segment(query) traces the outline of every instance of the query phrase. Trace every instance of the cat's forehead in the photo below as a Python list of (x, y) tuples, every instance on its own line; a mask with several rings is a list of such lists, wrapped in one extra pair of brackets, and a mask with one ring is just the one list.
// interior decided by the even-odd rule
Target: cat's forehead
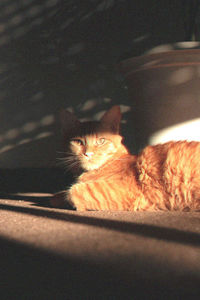
[(88, 136), (92, 137), (96, 137), (103, 134), (104, 135), (110, 134), (110, 130), (104, 126), (102, 126), (102, 123), (98, 121), (86, 121), (84, 122), (80, 122), (79, 126), (77, 126), (71, 129), (69, 133), (69, 137), (77, 137), (75, 136), (83, 137)]
[(84, 122), (80, 123), (79, 132), (82, 135), (94, 135), (101, 131), (101, 123), (97, 121), (86, 121), (88, 122)]
[(84, 139), (89, 142), (92, 141), (93, 141), (100, 138), (108, 138), (106, 139), (110, 138), (109, 139), (111, 138), (112, 140), (112, 136), (114, 136), (109, 133), (102, 131), (98, 131), (96, 132), (92, 132), (85, 134), (78, 134), (75, 136), (73, 137), (76, 138), (80, 138)]

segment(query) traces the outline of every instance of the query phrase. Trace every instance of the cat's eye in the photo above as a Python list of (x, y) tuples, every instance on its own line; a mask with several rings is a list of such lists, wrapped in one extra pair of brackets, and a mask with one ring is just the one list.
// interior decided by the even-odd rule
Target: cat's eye
[(100, 138), (96, 141), (97, 145), (101, 145), (105, 143), (106, 139), (105, 141), (105, 138)]
[(81, 146), (84, 145), (84, 141), (80, 139), (72, 139), (71, 142)]

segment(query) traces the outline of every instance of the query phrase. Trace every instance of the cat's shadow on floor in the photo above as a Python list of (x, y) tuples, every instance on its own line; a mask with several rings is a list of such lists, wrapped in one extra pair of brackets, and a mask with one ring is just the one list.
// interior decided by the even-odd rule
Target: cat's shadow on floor
[[(55, 193), (65, 189), (73, 183), (73, 179), (72, 174), (66, 172), (61, 168), (24, 168), (20, 169), (1, 169), (0, 186), (0, 199), (20, 201), (29, 202), (29, 206), (47, 207), (51, 208), (50, 201), (50, 197)], [(66, 207), (69, 209), (71, 207)]]
[[(52, 206), (50, 204), (50, 199), (53, 195), (54, 194), (29, 193), (0, 193), (0, 199), (9, 200), (11, 200), (27, 202), (30, 204), (28, 205), (40, 207), (52, 208)], [(61, 209), (74, 210), (72, 207), (68, 206), (67, 206), (63, 208), (58, 208)]]
[(72, 174), (66, 172), (61, 168), (22, 168), (20, 169), (1, 169), (0, 184), (0, 193), (3, 194), (10, 194), (10, 195), (18, 193), (35, 193), (39, 194), (45, 193), (52, 194), (61, 190), (73, 182)]
[[(31, 197), (24, 196), (24, 201), (20, 195), (20, 200), (23, 201), (34, 202), (29, 206), (24, 206), (12, 205), (12, 200), (18, 200), (19, 199), (17, 195), (12, 197), (12, 199), (8, 198), (5, 194), (1, 199), (8, 199), (7, 203), (0, 203), (0, 210), (3, 210), (22, 213), (30, 215), (43, 217), (56, 220), (60, 220), (72, 223), (83, 224), (87, 225), (120, 232), (125, 233), (135, 234), (141, 236), (169, 242), (174, 242), (180, 244), (187, 245), (191, 245), (195, 247), (200, 247), (200, 234), (195, 232), (187, 231), (182, 230), (168, 227), (142, 223), (126, 221), (126, 217), (124, 220), (110, 219), (110, 211), (107, 218), (105, 218), (106, 212), (103, 212), (103, 218), (100, 211), (94, 214), (88, 215), (91, 212), (87, 212), (87, 215), (80, 215), (67, 209), (61, 210), (59, 209), (45, 210), (45, 208), (50, 208), (48, 201), (49, 197), (40, 197), (38, 200), (38, 197), (30, 196)], [(172, 214), (172, 219), (182, 217)], [(39, 206), (43, 209), (39, 209), (38, 205)]]

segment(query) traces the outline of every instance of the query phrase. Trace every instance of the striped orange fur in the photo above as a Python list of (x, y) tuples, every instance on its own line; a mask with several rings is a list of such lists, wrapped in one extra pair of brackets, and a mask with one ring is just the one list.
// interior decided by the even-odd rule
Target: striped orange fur
[[(65, 124), (65, 133), (69, 129), (68, 151), (76, 161), (76, 169), (82, 170), (82, 174), (78, 177), (76, 182), (69, 190), (54, 196), (51, 200), (52, 207), (60, 207), (64, 204), (64, 200), (68, 202), (78, 210), (120, 210), (137, 211), (152, 210), (179, 210), (183, 211), (196, 210), (200, 210), (200, 142), (188, 142), (184, 141), (170, 142), (153, 146), (147, 146), (138, 156), (130, 154), (122, 142), (122, 138), (119, 134), (119, 127), (121, 116), (119, 106), (115, 106), (105, 113), (100, 122), (82, 123), (72, 116), (73, 121), (70, 130), (69, 121), (69, 113), (66, 111), (68, 124)], [(84, 126), (88, 126), (93, 128), (82, 130)], [(72, 134), (73, 129), (77, 134)]]

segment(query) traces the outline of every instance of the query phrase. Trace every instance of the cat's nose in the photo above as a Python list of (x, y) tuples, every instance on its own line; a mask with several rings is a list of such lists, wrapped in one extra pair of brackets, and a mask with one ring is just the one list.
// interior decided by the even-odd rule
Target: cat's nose
[(89, 158), (91, 158), (92, 157), (94, 153), (92, 152), (85, 152), (84, 155)]

